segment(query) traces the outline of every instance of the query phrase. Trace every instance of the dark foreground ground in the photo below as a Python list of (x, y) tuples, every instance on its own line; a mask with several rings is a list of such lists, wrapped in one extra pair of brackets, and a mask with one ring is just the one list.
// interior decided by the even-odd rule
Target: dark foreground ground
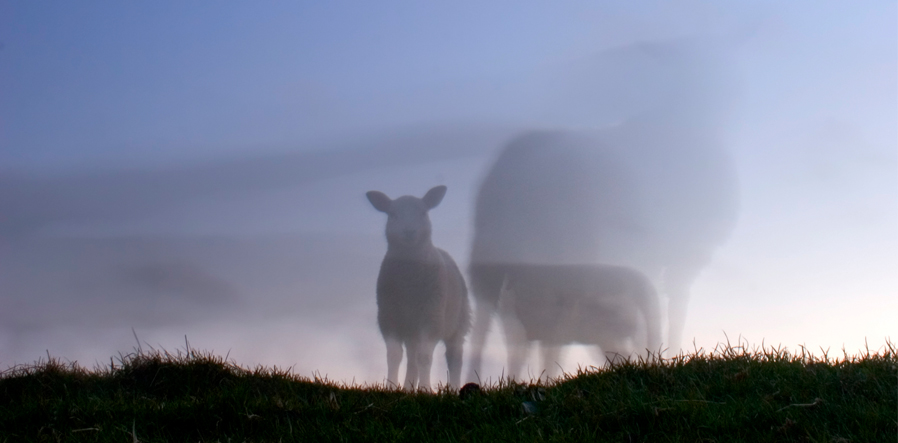
[(898, 349), (889, 341), (881, 350), (836, 358), (794, 354), (777, 349), (749, 349), (728, 346), (658, 362), (623, 362), (600, 370), (584, 371), (549, 384), (502, 383), (463, 396), (445, 389), (436, 394), (409, 393), (377, 387), (352, 387), (295, 376), (288, 370), (273, 368), (243, 369), (219, 357), (188, 350), (176, 354), (142, 351), (120, 357), (108, 367), (89, 370), (53, 359), (32, 366), (14, 368), (0, 374), (0, 442), (49, 441), (84, 442), (401, 441), (615, 441), (624, 442), (717, 441), (895, 442), (898, 428)]

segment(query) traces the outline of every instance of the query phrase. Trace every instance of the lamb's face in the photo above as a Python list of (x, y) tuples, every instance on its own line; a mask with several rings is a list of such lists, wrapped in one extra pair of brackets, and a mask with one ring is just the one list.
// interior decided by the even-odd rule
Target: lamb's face
[(428, 214), (428, 208), (421, 199), (410, 196), (404, 196), (393, 200), (387, 213), (388, 217), (386, 228), (387, 241), (390, 245), (402, 247), (412, 247), (431, 241), (431, 224)]
[(393, 200), (381, 192), (377, 191), (369, 191), (366, 195), (373, 206), (380, 211), (389, 215), (386, 227), (386, 234), (388, 242), (391, 248), (408, 249), (431, 244), (431, 226), (428, 211), (440, 203), (446, 192), (446, 186), (436, 186), (428, 191), (423, 198), (419, 198), (411, 196), (404, 196)]

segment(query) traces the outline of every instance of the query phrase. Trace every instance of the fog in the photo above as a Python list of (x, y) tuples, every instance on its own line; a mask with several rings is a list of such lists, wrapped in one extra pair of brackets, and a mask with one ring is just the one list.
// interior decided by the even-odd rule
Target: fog
[[(653, 204), (637, 206), (670, 221), (661, 239), (686, 238), (686, 231), (709, 234), (689, 220), (694, 211), (663, 212), (679, 194), (662, 186), (671, 177), (695, 179), (693, 190), (706, 186), (682, 160), (694, 144), (679, 148), (634, 142), (648, 133), (622, 130), (647, 119), (714, 140), (710, 171), (726, 176), (725, 200), (728, 215), (691, 287), (681, 345), (708, 349), (725, 340), (852, 353), (895, 337), (898, 302), (898, 17), (895, 4), (843, 5), (833, 2), (753, 2), (751, 6), (688, 1), (657, 4), (468, 2), (435, 5), (400, 2), (215, 6), (172, 2), (111, 5), (0, 5), (0, 369), (52, 355), (90, 366), (138, 346), (178, 350), (186, 345), (224, 355), (244, 366), (275, 365), (343, 381), (382, 382), (386, 375), (385, 347), (376, 324), (375, 281), (386, 246), (383, 216), (364, 199), (368, 190), (420, 196), (437, 184), (449, 187), (443, 202), (430, 212), (434, 241), (467, 270), (475, 231), (475, 205), (481, 184), (505, 146), (530, 130), (587, 134), (624, 150), (637, 164), (652, 165), (633, 177), (640, 186), (657, 185)], [(482, 378), (499, 378), (506, 361), (501, 331), (493, 324), (484, 354)], [(624, 192), (598, 196), (594, 208), (628, 208), (635, 201)], [(577, 347), (563, 357), (563, 370), (597, 363)], [(446, 367), (438, 347), (433, 378), (445, 382)], [(596, 242), (625, 238), (629, 226)]]

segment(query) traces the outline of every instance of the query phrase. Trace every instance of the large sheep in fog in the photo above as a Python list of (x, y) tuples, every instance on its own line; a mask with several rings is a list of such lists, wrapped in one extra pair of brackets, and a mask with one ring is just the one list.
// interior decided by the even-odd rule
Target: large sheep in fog
[(379, 191), (369, 191), (366, 196), (376, 209), (387, 214), (386, 233), (388, 248), (382, 263), (377, 283), (378, 324), (387, 346), (388, 382), (396, 387), (398, 380), (398, 370), (405, 346), (407, 357), (407, 369), (404, 386), (408, 389), (429, 389), (432, 358), (437, 341), (444, 341), (449, 374), (449, 386), (459, 386), (462, 363), (464, 339), (470, 327), (470, 310), (464, 278), (456, 264), (447, 252), (434, 246), (431, 239), (431, 223), (427, 213), (442, 201), (446, 191), (446, 186), (437, 186), (428, 191), (424, 197), (403, 196), (394, 200)]
[(727, 148), (727, 132), (738, 95), (726, 44), (693, 38), (652, 43), (637, 43), (612, 49), (567, 70), (554, 79), (559, 91), (545, 102), (557, 130), (523, 130), (505, 144), (481, 183), (475, 203), (474, 230), (469, 266), (469, 281), (476, 303), (473, 331), (470, 379), (480, 369), (483, 344), (497, 305), (505, 274), (495, 270), (508, 265), (553, 265), (598, 264), (631, 267), (646, 275), (667, 304), (667, 333), (662, 346), (677, 351), (681, 343), (691, 285), (735, 227), (738, 204), (738, 189), (735, 170)]
[(597, 345), (604, 358), (626, 357), (644, 349), (659, 350), (661, 342), (658, 299), (654, 287), (645, 275), (631, 268), (603, 265), (499, 265), (490, 271), (504, 275), (498, 306), (508, 344), (508, 376), (518, 378), (533, 341), (540, 341), (542, 353), (542, 369), (550, 379), (557, 375), (561, 346), (573, 343)]

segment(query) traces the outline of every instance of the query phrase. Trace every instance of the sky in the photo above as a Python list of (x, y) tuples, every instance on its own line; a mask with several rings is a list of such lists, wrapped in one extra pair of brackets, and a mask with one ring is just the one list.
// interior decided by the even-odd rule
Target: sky
[[(726, 339), (836, 353), (878, 347), (898, 333), (898, 97), (898, 12), (893, 1), (846, 5), (838, 2), (510, 2), (188, 2), (0, 3), (0, 367), (30, 363), (49, 354), (90, 366), (131, 350), (138, 344), (173, 350), (189, 346), (227, 355), (243, 365), (276, 365), (345, 381), (378, 382), (386, 375), (385, 353), (375, 320), (374, 286), (385, 245), (384, 218), (363, 198), (367, 190), (422, 196), (434, 184), (448, 185), (447, 197), (431, 214), (435, 242), (466, 266), (472, 237), (473, 208), (478, 186), (505, 142), (528, 129), (602, 130), (663, 103), (717, 103), (710, 113), (732, 159), (739, 189), (737, 224), (693, 286), (685, 332), (690, 344), (707, 349)], [(711, 47), (719, 59), (701, 76), (686, 69), (669, 78), (649, 67), (615, 70), (614, 50), (684, 41)], [(485, 372), (497, 378), (504, 358), (500, 334), (493, 328)], [(575, 348), (564, 363), (566, 369), (593, 362)]]

